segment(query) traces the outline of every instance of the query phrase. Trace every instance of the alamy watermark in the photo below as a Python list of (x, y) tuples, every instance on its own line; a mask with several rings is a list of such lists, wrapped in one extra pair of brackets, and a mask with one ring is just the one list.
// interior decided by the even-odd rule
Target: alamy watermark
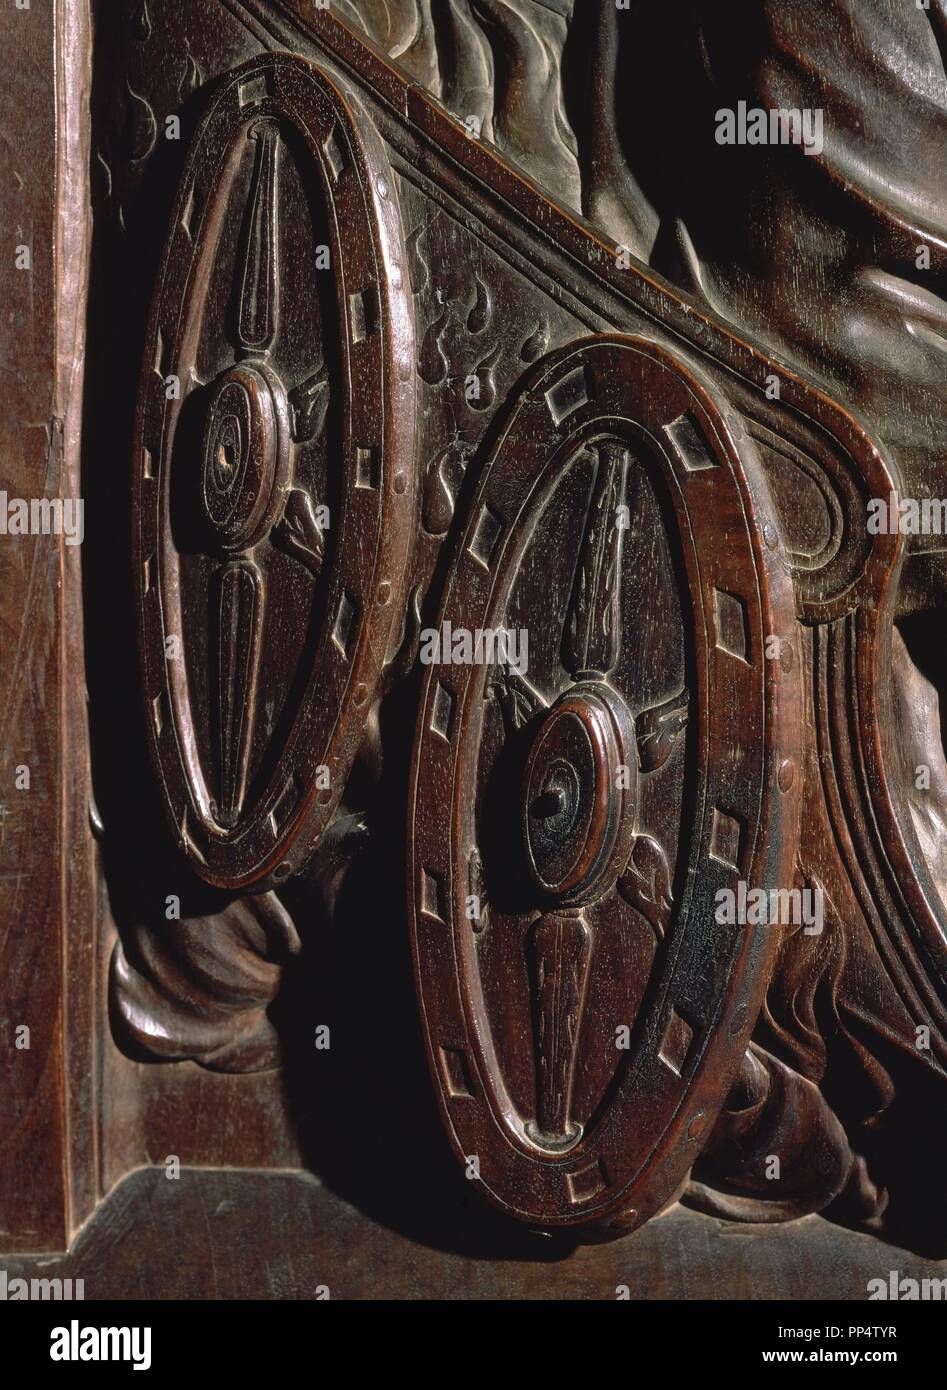
[(719, 108), (716, 113), (717, 127), (715, 137), (718, 145), (800, 145), (808, 156), (821, 155), (824, 147), (824, 113), (822, 109), (798, 108), (749, 108), (746, 101), (740, 101), (736, 108)]
[(84, 1279), (38, 1278), (10, 1277), (6, 1269), (0, 1269), (0, 1301), (84, 1301)]
[(887, 498), (871, 498), (867, 506), (868, 515), (867, 530), (870, 535), (889, 534), (916, 535), (947, 535), (947, 499), (899, 497), (895, 492), (890, 492)]
[(901, 1276), (899, 1271), (889, 1270), (887, 1278), (878, 1277), (869, 1280), (866, 1287), (869, 1301), (947, 1301), (947, 1278), (924, 1278), (920, 1280)]
[(54, 1361), (85, 1362), (116, 1361), (131, 1362), (134, 1371), (150, 1369), (152, 1362), (152, 1330), (150, 1326), (142, 1327), (118, 1326), (107, 1327), (81, 1326), (76, 1318), (67, 1326), (54, 1327), (50, 1335), (50, 1359)]
[(762, 888), (749, 889), (745, 881), (739, 880), (736, 890), (725, 888), (717, 890), (715, 918), (719, 925), (780, 926), (802, 926), (805, 935), (821, 935), (824, 925), (824, 894), (821, 888), (766, 889)]
[(423, 629), (420, 635), (420, 662), (426, 665), (498, 665), (507, 666), (518, 675), (524, 676), (528, 668), (528, 630), (503, 628), (471, 629), (453, 626), (448, 620), (439, 627)]
[(72, 546), (81, 544), (84, 536), (84, 503), (82, 498), (10, 498), (6, 491), (0, 491), (0, 535), (63, 535), (66, 544)]

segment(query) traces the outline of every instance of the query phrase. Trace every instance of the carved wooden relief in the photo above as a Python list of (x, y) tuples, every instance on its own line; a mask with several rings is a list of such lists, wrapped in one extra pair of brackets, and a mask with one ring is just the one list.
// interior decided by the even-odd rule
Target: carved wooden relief
[[(566, 109), (553, 77), (575, 16), (523, 0), (487, 12), (452, 5), (443, 26), (369, 7), (347, 18), (400, 57), (385, 66), (336, 18), (301, 19), (321, 62), (265, 55), (221, 77), (191, 141), (156, 287), (138, 408), (136, 562), (148, 720), (156, 769), (176, 839), (200, 876), (234, 893), (275, 888), (303, 870), (329, 907), (365, 840), (388, 837), (396, 787), (383, 780), (422, 677), (410, 779), (406, 873), (422, 1021), (445, 1126), (470, 1176), (499, 1207), (533, 1226), (622, 1235), (679, 1197), (709, 1211), (757, 1219), (823, 1209), (877, 1224), (891, 1199), (860, 1151), (859, 1118), (837, 1093), (830, 1036), (819, 1067), (801, 1054), (800, 995), (823, 986), (842, 1010), (853, 986), (837, 938), (851, 939), (875, 1009), (909, 1046), (912, 1019), (939, 1019), (942, 1002), (903, 994), (921, 943), (936, 976), (942, 948), (920, 905), (907, 935), (894, 925), (864, 837), (869, 822), (911, 831), (886, 790), (878, 624), (900, 558), (899, 538), (864, 526), (868, 501), (891, 490), (895, 464), (837, 401), (628, 259), (657, 234), (652, 209), (621, 163), (604, 108), (594, 129)], [(270, 894), (254, 908), (238, 896), (191, 920), (175, 954), (147, 927), (126, 935), (113, 960), (113, 1002), (122, 1032), (147, 1053), (244, 1071), (280, 1060), (267, 1012), (299, 952), (306, 921)], [(802, 895), (820, 903), (820, 935), (775, 921), (720, 921), (724, 895)], [(476, 74), (488, 41), (515, 55), (558, 135), (520, 119), (525, 95), (496, 71), (484, 87)], [(600, 224), (594, 235), (512, 174), (497, 150)], [(606, 5), (585, 39), (613, 67), (617, 18)], [(797, 1158), (777, 1187), (758, 1177), (766, 1155), (779, 1146)], [(220, 1003), (198, 980), (208, 949), (221, 979)], [(345, 787), (356, 758), (375, 770), (359, 794)], [(887, 967), (875, 958), (878, 912), (892, 945)], [(832, 842), (859, 846), (842, 876)], [(258, 18), (284, 41), (291, 32), (259, 5)], [(883, 977), (888, 970), (906, 1011), (899, 1022)], [(858, 899), (865, 929), (841, 925)]]
[(278, 55), (253, 61), (230, 76), (195, 136), (173, 216), (148, 334), (136, 430), (136, 580), (150, 736), (166, 806), (179, 841), (201, 875), (220, 886), (262, 888), (284, 880), (310, 856), (341, 794), (403, 607), (415, 501), (413, 315), (393, 177), (384, 150), (355, 101), (308, 63)]
[(724, 885), (779, 883), (791, 868), (801, 783), (799, 668), (766, 667), (766, 638), (793, 631), (792, 595), (759, 460), (737, 421), (686, 363), (640, 339), (598, 338), (567, 348), (542, 365), (502, 425), (454, 558), (437, 622), (441, 632), (506, 638), (496, 666), (463, 663), (456, 637), (426, 680), (415, 752), (409, 854), (417, 970), (432, 1068), (455, 1144), (493, 1200), (534, 1224), (596, 1224), (627, 1231), (661, 1208), (681, 1186), (728, 1090), (770, 974), (773, 940), (713, 929), (715, 894)]
[[(331, 1095), (352, 1149), (328, 1169), (341, 1186), (384, 1139), (371, 1088), (388, 1087), (389, 1122), (431, 1110), (430, 1168), (492, 1204), (497, 1226), (596, 1242), (626, 1236), (675, 1207), (757, 1225), (816, 1214), (884, 1238), (947, 1252), (947, 1203), (935, 1161), (947, 1138), (947, 758), (943, 730), (944, 539), (898, 525), (899, 509), (944, 494), (945, 219), (936, 161), (947, 98), (943, 4), (834, 0), (682, 7), (567, 0), (197, 0), (183, 8), (134, 0), (97, 10), (90, 132), (93, 226), (82, 441), (70, 385), (68, 426), (21, 422), (33, 462), (83, 477), (91, 545), (62, 565), (65, 614), (86, 611), (85, 671), (75, 632), (62, 645), (72, 743), (87, 682), (94, 792), (60, 808), (72, 865), (98, 866), (99, 922), (64, 939), (42, 999), (71, 979), (60, 1016), (84, 1029), (82, 1045), (51, 1035), (46, 1050), (83, 1098), (57, 1115), (45, 1173), (77, 1166), (50, 1212), (31, 1189), (13, 1235), (66, 1243), (68, 1217), (185, 1134), (191, 1166), (316, 1168), (324, 1154), (311, 1119)], [(330, 1048), (314, 1069), (311, 1044), (331, 1000), (354, 1032), (370, 1013), (382, 1042)], [(767, 139), (744, 139), (755, 101)], [(88, 1172), (65, 1145), (96, 1151)], [(63, 299), (79, 302), (76, 260)]]

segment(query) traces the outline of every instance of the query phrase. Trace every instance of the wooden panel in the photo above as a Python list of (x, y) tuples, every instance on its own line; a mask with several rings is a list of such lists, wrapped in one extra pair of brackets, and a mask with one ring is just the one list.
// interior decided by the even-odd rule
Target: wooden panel
[[(0, 1245), (14, 1249), (60, 1248), (94, 1205), (96, 1190), (92, 1051), (96, 1032), (91, 1004), (94, 907), (88, 813), (89, 783), (85, 726), (78, 511), (30, 516), (30, 533), (0, 536), (0, 819), (0, 1009), (4, 1122), (0, 1134)], [(89, 17), (85, 6), (40, 2), (25, 10), (5, 6), (0, 21), (5, 76), (0, 93), (0, 129), (4, 138), (2, 240), (6, 307), (0, 325), (4, 402), (0, 423), (0, 481), (9, 518), (16, 500), (59, 506), (79, 498), (79, 453), (89, 219), (87, 106), (90, 69)]]
[[(374, 1232), (335, 1200), (234, 1177), (128, 1183), (83, 1257), (104, 1260), (117, 1225), (156, 1220), (203, 1259), (197, 1213), (228, 1191), (255, 1207), (242, 1231), (269, 1244), (268, 1221), (302, 1210), (330, 1264), (348, 1239), (359, 1256), (350, 1289), (370, 1294), (373, 1241), (396, 1263), (482, 1219), (482, 1274), (431, 1259), (408, 1290), (423, 1297), (441, 1276), (496, 1291), (499, 1259), (542, 1260), (530, 1228), (632, 1238), (661, 1260), (672, 1230), (690, 1250), (722, 1229), (669, 1210), (682, 1201), (733, 1224), (820, 1214), (927, 1249), (947, 1239), (940, 1168), (916, 1155), (943, 1149), (947, 1043), (947, 788), (943, 538), (866, 525), (870, 503), (943, 491), (946, 211), (933, 157), (944, 134), (944, 5), (811, 0), (708, 9), (540, 0), (412, 0), (94, 1), (94, 50), (85, 7), (37, 1), (2, 17), (12, 76), (0, 99), (4, 167), (3, 484), (8, 498), (72, 498), (84, 493), (85, 545), (59, 535), (0, 535), (0, 873), (9, 889), (0, 908), (0, 1248), (61, 1247), (99, 1199), (141, 1164), (309, 1169), (383, 1229)], [(762, 138), (719, 139), (712, 113), (754, 96), (820, 108), (772, 111)], [(753, 1233), (751, 1249), (774, 1257), (773, 1290), (796, 1289), (776, 1238)], [(757, 1266), (731, 1255), (726, 1275), (741, 1292)], [(608, 1255), (588, 1253), (571, 1267), (613, 1277)], [(473, 1205), (480, 1190), (507, 1220)]]
[[(415, 1300), (583, 1301), (776, 1300), (866, 1300), (870, 1279), (930, 1279), (947, 1278), (947, 1261), (926, 1259), (896, 1246), (882, 1246), (815, 1216), (784, 1226), (737, 1227), (679, 1207), (624, 1242), (575, 1248), (502, 1222), (459, 1188), (436, 1190), (440, 1207), (433, 1225), (430, 1203), (423, 1192), (392, 1221), (377, 1221), (303, 1175), (184, 1171), (176, 1182), (159, 1171), (132, 1175), (105, 1204), (68, 1257), (52, 1262), (6, 1260), (7, 1277), (84, 1279), (84, 1299)], [(847, 1325), (851, 1319), (831, 1311), (824, 1319)], [(773, 1309), (772, 1319), (792, 1320), (786, 1309)], [(919, 1324), (914, 1320), (908, 1337), (913, 1350)], [(893, 1318), (872, 1319), (888, 1326)]]

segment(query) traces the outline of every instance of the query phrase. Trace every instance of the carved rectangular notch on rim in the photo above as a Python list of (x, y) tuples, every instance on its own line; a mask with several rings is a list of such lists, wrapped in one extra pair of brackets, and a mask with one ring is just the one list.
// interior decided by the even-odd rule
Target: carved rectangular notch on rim
[(159, 740), (167, 724), (170, 714), (170, 708), (167, 690), (163, 687), (152, 700), (152, 711), (155, 731)]
[(258, 104), (271, 95), (270, 79), (269, 74), (264, 72), (248, 78), (240, 84), (238, 91), (238, 98), (239, 104), (242, 109)]
[(570, 1173), (567, 1178), (570, 1200), (575, 1206), (591, 1200), (607, 1188), (608, 1179), (603, 1160), (597, 1157), (592, 1163), (574, 1173)]
[(585, 366), (579, 366), (552, 387), (546, 393), (546, 401), (554, 423), (559, 426), (565, 419), (590, 401), (590, 394)]
[(446, 925), (446, 919), (444, 913), (444, 898), (443, 883), (437, 874), (432, 871), (422, 867), (421, 871), (420, 892), (420, 908), (421, 916), (442, 926)]
[(714, 589), (716, 646), (744, 663), (749, 664), (749, 624), (746, 602), (738, 596), (721, 589)]
[(164, 384), (167, 373), (167, 341), (162, 330), (158, 328), (156, 335), (156, 341), (154, 361), (154, 370)]
[(438, 682), (433, 699), (430, 726), (431, 730), (447, 741), (450, 741), (455, 705), (454, 696), (442, 683)]
[(181, 218), (181, 224), (189, 239), (193, 242), (195, 238), (195, 231), (200, 221), (200, 206), (195, 187), (192, 186)]
[(292, 773), (289, 777), (274, 803), (270, 816), (270, 823), (272, 832), (275, 837), (279, 835), (288, 822), (298, 802), (300, 795), (300, 788), (296, 774)]
[(362, 489), (370, 489), (377, 490), (379, 483), (379, 456), (377, 448), (358, 446), (356, 450), (356, 487)]
[(474, 1091), (467, 1056), (463, 1050), (441, 1046), (440, 1051), (441, 1070), (448, 1096), (452, 1099), (474, 1099)]
[(718, 807), (714, 807), (710, 852), (711, 858), (731, 869), (739, 871), (742, 845), (742, 824), (738, 818), (723, 811)]
[(716, 468), (718, 464), (711, 454), (703, 437), (691, 416), (686, 411), (674, 421), (664, 426), (664, 430), (690, 473)]
[(347, 158), (339, 138), (338, 127), (334, 124), (323, 144), (323, 151), (333, 179), (337, 181), (347, 165)]
[(347, 592), (343, 592), (339, 604), (336, 620), (333, 628), (332, 641), (341, 654), (347, 658), (357, 613), (357, 605)]
[(667, 1022), (658, 1055), (663, 1064), (679, 1077), (683, 1074), (693, 1039), (693, 1030), (684, 1018), (672, 1006)]
[(470, 552), (479, 563), (488, 570), (503, 528), (502, 520), (485, 504), (480, 514), (476, 529), (469, 548)]
[(380, 315), (378, 294), (375, 286), (370, 286), (363, 290), (352, 294), (349, 298), (351, 331), (353, 342), (360, 343), (375, 333), (379, 327)]

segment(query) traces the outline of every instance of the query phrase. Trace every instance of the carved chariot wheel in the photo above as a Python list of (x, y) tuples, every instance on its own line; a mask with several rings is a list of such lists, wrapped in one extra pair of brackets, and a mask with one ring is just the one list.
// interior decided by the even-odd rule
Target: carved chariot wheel
[(438, 623), (440, 662), (428, 669), (420, 713), (410, 800), (408, 861), (416, 974), (429, 1055), (447, 1131), (469, 1174), (501, 1209), (538, 1227), (580, 1226), (615, 1235), (644, 1223), (679, 1192), (729, 1090), (758, 1012), (778, 942), (779, 927), (722, 926), (715, 918), (720, 889), (791, 886), (800, 792), (801, 686), (788, 567), (760, 464), (738, 418), (689, 364), (648, 340), (603, 336), (569, 347), (545, 361), (520, 395), (489, 457), (448, 578)]
[(158, 279), (146, 345), (136, 424), (134, 553), (140, 640), (151, 747), (165, 805), (180, 844), (201, 876), (223, 887), (265, 889), (304, 865), (334, 811), (377, 694), (386, 654), (403, 618), (409, 551), (416, 528), (414, 326), (395, 186), (383, 145), (355, 98), (314, 65), (285, 54), (255, 58), (227, 78), (198, 130), (182, 181)]

